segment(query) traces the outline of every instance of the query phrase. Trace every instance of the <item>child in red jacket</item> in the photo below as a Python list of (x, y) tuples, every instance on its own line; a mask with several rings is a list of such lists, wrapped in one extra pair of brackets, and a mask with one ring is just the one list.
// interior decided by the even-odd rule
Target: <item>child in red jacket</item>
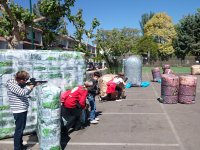
[(66, 91), (61, 94), (61, 101), (63, 105), (62, 108), (61, 112), (61, 116), (67, 121), (66, 127), (67, 131), (75, 124), (75, 130), (79, 130), (81, 128), (81, 124), (80, 120), (82, 110), (85, 109), (86, 105), (86, 100), (88, 92), (88, 87), (92, 86), (92, 82), (88, 82), (86, 81), (83, 86), (78, 86), (71, 90)]

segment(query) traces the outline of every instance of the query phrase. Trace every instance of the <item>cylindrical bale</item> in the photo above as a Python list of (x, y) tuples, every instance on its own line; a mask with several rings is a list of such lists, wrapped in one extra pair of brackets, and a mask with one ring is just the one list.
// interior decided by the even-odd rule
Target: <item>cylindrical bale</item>
[(162, 67), (163, 71), (163, 75), (166, 69), (170, 69), (170, 65), (168, 64), (164, 64)]
[(194, 75), (200, 75), (200, 65), (193, 65), (191, 68), (191, 74)]
[(163, 103), (166, 104), (177, 104), (178, 100), (178, 96), (161, 96), (163, 100)]
[(61, 131), (60, 116), (60, 98), (59, 100), (60, 92), (60, 88), (49, 82), (48, 83), (43, 85), (39, 86), (37, 90), (38, 90), (39, 97), (38, 104), (38, 128), (37, 133), (40, 146), (40, 150), (44, 150), (61, 149), (60, 144), (60, 135)]
[(163, 74), (162, 76), (162, 80), (161, 85), (168, 86), (170, 86), (174, 87), (175, 85), (175, 87), (178, 86), (179, 86), (179, 77), (173, 74)]
[(179, 77), (175, 75), (171, 74), (164, 74), (162, 75), (161, 84), (161, 96), (163, 100), (163, 103), (168, 104), (176, 104), (178, 101), (178, 97), (179, 81)]
[(165, 69), (163, 73), (164, 74), (173, 74), (173, 71), (170, 69)]
[(160, 68), (158, 67), (156, 67), (152, 69), (152, 71), (153, 81), (156, 82), (161, 79), (161, 77)]
[(179, 102), (185, 104), (190, 104), (195, 103), (196, 90), (197, 82), (197, 77), (196, 77), (192, 75), (187, 75), (185, 76), (180, 76), (180, 83), (179, 87), (180, 85), (179, 94)]
[(193, 96), (196, 95), (196, 86), (180, 85), (179, 86), (179, 95), (189, 95)]
[(194, 95), (190, 96), (184, 95), (179, 95), (178, 102), (180, 103), (187, 104), (191, 104), (195, 103), (195, 96)]
[(194, 86), (198, 85), (197, 84), (197, 77), (192, 75), (187, 75), (183, 76), (180, 76), (180, 85)]
[(170, 96), (177, 96), (178, 94), (178, 86), (170, 87), (172, 86), (163, 86), (162, 84), (161, 89), (161, 95)]
[(133, 85), (131, 86), (141, 86), (142, 78), (142, 64), (141, 57), (137, 55), (132, 55), (134, 56), (131, 56), (125, 61), (124, 70), (125, 75), (128, 79), (127, 83), (128, 82), (129, 82)]

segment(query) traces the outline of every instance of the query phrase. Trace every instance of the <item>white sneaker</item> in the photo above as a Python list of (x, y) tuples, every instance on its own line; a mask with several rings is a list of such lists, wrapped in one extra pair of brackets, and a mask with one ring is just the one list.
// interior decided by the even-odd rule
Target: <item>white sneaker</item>
[(101, 120), (99, 118), (95, 118), (96, 122), (97, 121)]
[(92, 124), (98, 124), (98, 121), (97, 120), (93, 120), (89, 122)]

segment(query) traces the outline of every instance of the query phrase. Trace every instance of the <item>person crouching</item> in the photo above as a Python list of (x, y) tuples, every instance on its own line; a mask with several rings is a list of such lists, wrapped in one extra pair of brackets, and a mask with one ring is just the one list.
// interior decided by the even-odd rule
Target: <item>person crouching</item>
[(82, 110), (86, 108), (86, 100), (88, 92), (88, 88), (92, 86), (94, 84), (91, 82), (86, 81), (83, 86), (78, 86), (72, 89), (62, 93), (61, 96), (61, 101), (63, 106), (62, 107), (61, 112), (61, 116), (67, 121), (66, 128), (66, 129), (68, 133), (69, 129), (73, 127), (74, 125), (74, 130), (79, 130), (81, 127), (81, 118)]

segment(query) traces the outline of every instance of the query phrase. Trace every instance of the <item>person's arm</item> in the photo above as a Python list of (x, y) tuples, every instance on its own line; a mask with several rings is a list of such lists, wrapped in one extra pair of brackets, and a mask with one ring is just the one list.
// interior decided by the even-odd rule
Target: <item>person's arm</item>
[(120, 82), (124, 85), (126, 85), (126, 84), (122, 78), (120, 78)]
[(19, 96), (25, 96), (30, 94), (34, 86), (32, 85), (24, 87), (26, 88), (21, 88), (18, 84), (10, 82), (7, 83), (7, 88), (12, 92), (18, 95)]

